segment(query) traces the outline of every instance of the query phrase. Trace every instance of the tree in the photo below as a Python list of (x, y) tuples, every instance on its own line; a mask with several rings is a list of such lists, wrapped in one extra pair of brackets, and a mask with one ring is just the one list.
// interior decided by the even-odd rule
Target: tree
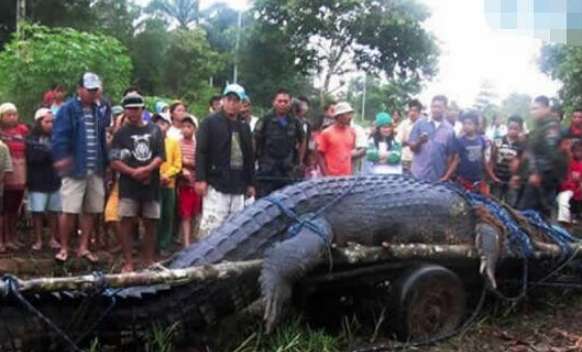
[(2, 50), (3, 46), (9, 40), (10, 36), (16, 29), (16, 0), (11, 0), (9, 1), (0, 1), (0, 50)]
[[(366, 80), (366, 103), (365, 116), (361, 119), (371, 121), (375, 119), (376, 114), (380, 112), (387, 112), (391, 114), (397, 111), (403, 116), (407, 103), (416, 95), (420, 93), (421, 89), (420, 82), (414, 79), (410, 79), (383, 81), (379, 77), (368, 76)], [(356, 111), (361, 111), (363, 97), (364, 83), (363, 77), (359, 77), (351, 80), (348, 87), (346, 99), (356, 108)]]
[(105, 35), (84, 33), (72, 29), (54, 28), (50, 29), (39, 25), (24, 25), (21, 30), (0, 54), (0, 95), (16, 103), (25, 117), (30, 117), (35, 108), (39, 105), (43, 92), (56, 83), (63, 84), (72, 90), (83, 72), (89, 70), (97, 73), (102, 77), (106, 94), (116, 97), (121, 95), (122, 91), (128, 86), (132, 69), (132, 64), (125, 48), (117, 39)]
[(506, 117), (513, 115), (517, 115), (525, 119), (529, 118), (530, 112), (530, 107), (532, 99), (529, 95), (526, 94), (512, 93), (504, 99), (501, 104), (501, 113)]
[(541, 54), (539, 60), (539, 64), (541, 71), (548, 75), (553, 79), (561, 81), (563, 85), (559, 92), (559, 97), (563, 100), (565, 109), (568, 110), (582, 105), (582, 82), (580, 78), (582, 74), (582, 47), (562, 44), (547, 44), (542, 47)]
[[(171, 32), (169, 44), (164, 55), (164, 61), (162, 73), (162, 81), (163, 91), (166, 95), (183, 98), (185, 100), (199, 103), (205, 107), (208, 100), (214, 92), (207, 80), (223, 67), (224, 63), (223, 57), (218, 53), (212, 50), (206, 38), (206, 33), (201, 29), (197, 28), (192, 30), (178, 29)], [(202, 114), (204, 111), (198, 107), (196, 113)]]
[(276, 0), (257, 0), (255, 4), (256, 18), (263, 23), (274, 25), (280, 29), (286, 37), (292, 53), (300, 53), (298, 60), (305, 60), (307, 64), (314, 62), (318, 72), (322, 74), (321, 93), (322, 98), (330, 89), (330, 85), (334, 78), (357, 69), (374, 74), (384, 73), (387, 77), (412, 78), (418, 79), (432, 77), (436, 70), (438, 50), (432, 35), (422, 27), (422, 23), (429, 17), (429, 12), (416, 1), (402, 0), (298, 0), (294, 1)]
[(148, 6), (146, 10), (147, 12), (161, 16), (171, 22), (176, 22), (181, 29), (188, 29), (191, 24), (198, 25), (200, 16), (199, 4), (199, 0), (153, 0)]
[(481, 83), (481, 87), (479, 92), (477, 96), (473, 107), (478, 111), (484, 116), (489, 119), (491, 118), (499, 112), (499, 108), (495, 103), (497, 96), (495, 93), (494, 88), (491, 82), (485, 80)]
[(170, 33), (167, 30), (167, 23), (160, 19), (154, 18), (149, 18), (141, 24), (139, 33), (137, 33), (129, 46), (130, 53), (133, 60), (134, 66), (133, 83), (140, 87), (145, 94), (154, 95), (162, 95), (165, 93), (163, 88), (162, 78), (166, 61), (166, 53), (171, 37)]
[(27, 0), (27, 20), (31, 22), (50, 27), (69, 27), (80, 30), (89, 32), (94, 30), (98, 26), (98, 22), (92, 14), (91, 7), (92, 0)]

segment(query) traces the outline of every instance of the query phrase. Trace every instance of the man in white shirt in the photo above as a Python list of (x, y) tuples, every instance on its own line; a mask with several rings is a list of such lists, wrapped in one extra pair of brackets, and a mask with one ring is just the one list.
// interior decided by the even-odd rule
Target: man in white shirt
[(408, 145), (408, 140), (415, 123), (420, 115), (423, 108), (419, 100), (415, 99), (408, 102), (408, 109), (407, 118), (400, 123), (396, 129), (396, 138), (399, 143), (403, 146), (402, 155), (402, 165), (404, 173), (409, 173), (411, 167), (414, 154)]

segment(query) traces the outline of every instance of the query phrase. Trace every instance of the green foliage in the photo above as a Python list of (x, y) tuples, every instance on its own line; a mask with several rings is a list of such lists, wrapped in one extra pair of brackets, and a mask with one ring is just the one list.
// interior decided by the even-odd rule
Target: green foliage
[[(433, 37), (421, 25), (429, 16), (428, 10), (416, 1), (404, 0), (299, 0), (292, 1), (280, 0), (256, 0), (255, 5), (257, 16), (265, 28), (271, 26), (281, 31), (291, 52), (295, 54), (297, 62), (308, 68), (315, 68), (324, 73), (322, 88), (322, 96), (329, 91), (332, 76), (340, 76), (351, 71), (350, 60), (359, 69), (375, 74), (384, 73), (387, 77), (412, 78), (431, 78), (436, 70), (438, 50)], [(311, 45), (315, 39), (316, 45)]]
[(156, 95), (165, 94), (162, 82), (165, 60), (165, 56), (170, 40), (170, 34), (166, 29), (167, 25), (164, 21), (157, 19), (147, 19), (140, 27), (140, 31), (134, 38), (130, 44), (130, 51), (134, 64), (134, 83), (148, 94)]
[(158, 325), (154, 324), (150, 334), (146, 337), (146, 341), (145, 352), (171, 352), (175, 351), (174, 343), (173, 342), (176, 332), (179, 327), (178, 322), (166, 328), (162, 328)]
[[(366, 80), (366, 112), (363, 120), (373, 121), (377, 113), (382, 112), (387, 112), (392, 114), (397, 110), (403, 117), (405, 112), (407, 103), (415, 96), (420, 93), (421, 87), (420, 82), (415, 79), (395, 79), (387, 82), (383, 82), (379, 79), (374, 77), (368, 77)], [(364, 86), (364, 81), (362, 77), (351, 79), (348, 88), (347, 100), (360, 112), (362, 103)]]
[(188, 29), (191, 24), (198, 24), (200, 14), (199, 7), (199, 0), (152, 0), (147, 8), (147, 12), (158, 15), (172, 22), (177, 22), (181, 29)]
[(304, 326), (303, 322), (299, 317), (279, 328), (273, 335), (264, 335), (262, 331), (253, 333), (235, 348), (229, 349), (235, 352), (269, 352), (273, 351), (280, 352), (337, 352), (345, 350), (342, 346), (342, 338), (329, 335), (320, 330), (314, 330)]
[(527, 120), (530, 114), (530, 106), (532, 99), (529, 95), (525, 94), (512, 93), (502, 101), (501, 106), (501, 113), (504, 118), (507, 118), (512, 115), (518, 115), (524, 119)]
[(23, 117), (30, 117), (33, 111), (41, 100), (43, 92), (56, 83), (63, 84), (71, 90), (75, 87), (83, 71), (92, 71), (100, 75), (103, 81), (105, 93), (113, 97), (120, 96), (122, 92), (128, 85), (132, 68), (132, 64), (125, 48), (114, 38), (105, 35), (84, 33), (71, 29), (51, 28), (35, 25), (25, 25), (19, 35), (15, 36), (0, 55), (0, 94), (3, 100), (14, 101), (23, 113)]
[(579, 78), (582, 77), (582, 47), (562, 44), (546, 44), (542, 49), (541, 55), (539, 61), (539, 65), (541, 70), (552, 78), (561, 81), (563, 85), (559, 92), (560, 97), (563, 101), (566, 110), (571, 110), (576, 107), (582, 106), (582, 80)]

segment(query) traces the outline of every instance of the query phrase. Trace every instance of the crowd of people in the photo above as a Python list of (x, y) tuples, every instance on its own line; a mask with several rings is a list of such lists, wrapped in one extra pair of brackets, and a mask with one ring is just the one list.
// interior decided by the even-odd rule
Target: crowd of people
[[(554, 211), (562, 225), (571, 226), (582, 202), (582, 108), (572, 114), (570, 127), (563, 129), (546, 96), (536, 97), (531, 106), (532, 130), (528, 131), (523, 117), (495, 118), (489, 126), (477, 111), (449, 112), (446, 96), (434, 96), (427, 112), (419, 101), (414, 99), (407, 104), (404, 120), (398, 113), (379, 112), (370, 128), (361, 127), (353, 122), (354, 109), (346, 102), (330, 102), (323, 106), (323, 115), (309, 120), (310, 102), (305, 96), (295, 97), (286, 89), (275, 91), (271, 110), (261, 118), (253, 117), (251, 100), (241, 85), (231, 84), (209, 102), (209, 115), (199, 122), (182, 101), (156, 102), (155, 111), (149, 112), (138, 89), (128, 87), (119, 105), (112, 106), (102, 97), (103, 84), (97, 74), (86, 72), (79, 80), (75, 96), (65, 101), (65, 87), (57, 86), (44, 96), (42, 106), (35, 114), (33, 127), (20, 122), (17, 107), (10, 103), (0, 104), (0, 177), (1, 183), (0, 252), (14, 251), (24, 246), (15, 227), (24, 203), (33, 223), (30, 251), (43, 249), (43, 228), (48, 224), (50, 236), (49, 246), (56, 251), (55, 259), (64, 262), (70, 257), (69, 240), (73, 234), (78, 234), (76, 255), (92, 262), (98, 261), (92, 240), (107, 242), (108, 234), (114, 234), (123, 252), (123, 272), (134, 271), (134, 240), (142, 239), (141, 252), (144, 266), (152, 264), (158, 255), (168, 255), (174, 241), (185, 247), (205, 236), (233, 214), (259, 198), (301, 180), (323, 177), (368, 174), (406, 174), (431, 182), (455, 182), (464, 189), (495, 197), (518, 209), (534, 209), (549, 218)], [(100, 231), (102, 222), (106, 230)]]

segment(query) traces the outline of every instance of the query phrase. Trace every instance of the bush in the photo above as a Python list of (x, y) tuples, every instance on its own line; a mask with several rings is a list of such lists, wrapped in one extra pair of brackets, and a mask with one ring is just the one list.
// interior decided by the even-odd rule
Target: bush
[(16, 34), (0, 55), (0, 101), (13, 101), (19, 108), (23, 119), (32, 121), (32, 113), (41, 103), (43, 93), (56, 84), (63, 85), (73, 92), (82, 73), (86, 71), (96, 72), (103, 80), (105, 94), (112, 97), (118, 97), (129, 84), (132, 70), (132, 63), (124, 46), (116, 39), (106, 35), (86, 33), (67, 28), (49, 28), (37, 25), (24, 25), (20, 33)]

